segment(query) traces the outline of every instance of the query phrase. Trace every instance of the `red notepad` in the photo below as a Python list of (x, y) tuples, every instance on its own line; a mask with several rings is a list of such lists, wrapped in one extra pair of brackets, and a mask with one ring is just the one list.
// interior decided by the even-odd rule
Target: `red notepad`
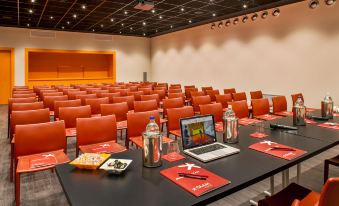
[[(166, 169), (161, 171), (160, 173), (181, 187), (194, 195), (198, 197), (202, 195), (212, 191), (226, 185), (230, 183), (230, 181), (215, 174), (192, 163), (185, 163), (185, 164)], [(185, 177), (180, 177), (178, 173), (182, 173), (198, 175), (208, 176), (206, 180), (196, 179)]]
[(30, 160), (30, 168), (37, 168), (44, 167), (52, 165), (54, 165), (58, 162), (53, 154), (41, 154), (43, 155), (39, 155), (33, 156), (35, 157)]
[(254, 117), (256, 118), (264, 120), (273, 120), (278, 119), (283, 117), (275, 115), (267, 114), (266, 115), (262, 115), (256, 116)]
[(333, 113), (334, 118), (335, 117), (339, 117), (339, 113)]
[(162, 159), (164, 159), (170, 162), (173, 162), (178, 161), (184, 159), (185, 159), (185, 157), (175, 152), (172, 152), (168, 154), (162, 156)]
[(339, 130), (339, 124), (337, 123), (326, 122), (324, 123), (318, 125), (318, 126), (331, 129)]
[(281, 111), (283, 112), (279, 112), (273, 113), (276, 115), (289, 116), (293, 116), (293, 112), (289, 111)]
[(98, 145), (95, 147), (91, 148), (92, 152), (95, 153), (115, 153), (120, 152), (126, 150), (124, 147), (118, 144), (105, 143), (103, 144)]
[(249, 148), (268, 154), (281, 158), (288, 160), (291, 160), (302, 155), (306, 153), (306, 151), (295, 148), (280, 144), (270, 141), (265, 140), (251, 145)]
[(263, 138), (269, 136), (266, 134), (258, 132), (255, 132), (249, 135), (252, 137), (257, 138)]
[(255, 119), (245, 118), (241, 118), (243, 119), (239, 119), (238, 122), (239, 124), (247, 126), (246, 125), (254, 124), (255, 123), (263, 122), (261, 120)]
[(307, 124), (315, 124), (317, 123), (313, 120), (311, 120), (306, 118), (304, 119)]

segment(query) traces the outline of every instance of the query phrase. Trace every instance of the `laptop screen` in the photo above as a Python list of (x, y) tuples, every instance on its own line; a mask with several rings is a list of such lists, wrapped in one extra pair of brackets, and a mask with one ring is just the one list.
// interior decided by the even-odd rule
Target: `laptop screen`
[(216, 142), (216, 136), (214, 124), (214, 119), (212, 115), (207, 115), (205, 116), (198, 116), (189, 118), (181, 119), (180, 122), (181, 131), (183, 148), (184, 150)]

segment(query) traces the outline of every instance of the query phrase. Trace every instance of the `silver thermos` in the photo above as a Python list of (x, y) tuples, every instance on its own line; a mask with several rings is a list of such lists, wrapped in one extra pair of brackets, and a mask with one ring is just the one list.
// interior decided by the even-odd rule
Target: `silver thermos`
[(146, 167), (158, 167), (162, 165), (162, 140), (161, 136), (162, 135), (157, 132), (144, 132), (142, 137), (143, 139), (143, 146), (142, 153), (143, 165)]
[(321, 111), (322, 117), (326, 117), (332, 119), (333, 117), (333, 101), (331, 97), (331, 96), (328, 95), (330, 94), (327, 94), (324, 99), (321, 103)]
[(301, 96), (299, 96), (293, 107), (293, 124), (296, 126), (305, 126), (306, 124), (305, 120), (306, 112), (306, 107), (305, 107), (303, 102)]
[(224, 114), (223, 118), (224, 122), (223, 141), (226, 143), (235, 144), (233, 143), (238, 143), (239, 139), (239, 130), (238, 119), (232, 109), (232, 107), (233, 106), (229, 105), (227, 110), (224, 113)]

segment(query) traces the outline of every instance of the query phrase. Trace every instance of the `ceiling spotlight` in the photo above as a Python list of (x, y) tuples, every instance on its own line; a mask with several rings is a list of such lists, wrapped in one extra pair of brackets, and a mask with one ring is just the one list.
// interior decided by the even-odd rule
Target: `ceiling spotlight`
[(70, 22), (69, 21), (66, 22), (69, 26)]
[(127, 15), (129, 13), (126, 11), (124, 11), (124, 14)]
[(81, 7), (82, 9), (86, 9), (86, 5), (83, 4)]
[(119, 33), (122, 34), (121, 30)]
[(173, 25), (170, 25), (170, 28), (173, 28)]
[(211, 28), (211, 30), (214, 30), (216, 25), (214, 24), (216, 23), (212, 23)]
[(95, 32), (95, 29), (92, 29), (93, 32)]
[(112, 22), (115, 20), (112, 18), (109, 20)]
[(245, 9), (249, 7), (248, 6), (245, 2), (243, 5), (244, 10)]
[(121, 23), (122, 28), (124, 25), (124, 23)]
[(55, 18), (52, 16), (50, 16), (51, 21), (53, 19)]
[(152, 9), (151, 12), (154, 13), (155, 13), (155, 9)]
[(65, 29), (65, 27), (63, 26), (60, 28)]
[(143, 24), (144, 27), (146, 24), (146, 22), (141, 23)]
[(229, 20), (228, 19), (225, 23), (226, 28), (227, 27), (231, 25), (231, 21)]
[(192, 23), (192, 20), (187, 21), (190, 23)]
[(133, 30), (132, 26), (131, 28), (130, 26), (130, 30)]
[(281, 9), (277, 8), (273, 10), (272, 15), (276, 17), (280, 15), (280, 10)]
[(155, 31), (156, 32), (158, 32), (157, 28)]
[(73, 14), (73, 18), (77, 18), (77, 15), (75, 14)]
[(143, 32), (143, 36), (146, 36), (145, 32), (144, 34)]
[(256, 13), (254, 14), (253, 14), (251, 18), (253, 20), (251, 21), (255, 21), (258, 17), (258, 14)]
[(164, 17), (160, 16), (159, 15), (159, 19), (162, 19)]
[(183, 8), (181, 8), (182, 13), (185, 9)]
[(248, 16), (244, 16), (242, 19), (242, 22), (245, 23), (248, 21)]
[(211, 15), (214, 17), (217, 15), (214, 13)]
[(314, 9), (316, 9), (319, 5), (319, 1), (317, 0), (311, 0), (309, 3), (309, 8)]
[(220, 23), (219, 21), (218, 28), (222, 28), (223, 24), (222, 20)]
[(30, 9), (27, 11), (31, 14), (34, 12), (32, 11), (34, 10)]
[(240, 19), (236, 18), (233, 20), (233, 23), (234, 25), (238, 24), (239, 20)]
[(102, 24), (99, 26), (102, 28), (105, 26)]
[(326, 5), (331, 6), (335, 4), (336, 2), (336, 0), (325, 0)]
[(266, 19), (268, 15), (268, 13), (269, 12), (266, 11), (262, 12), (261, 17), (262, 19)]
[(32, 3), (36, 2), (34, 1), (36, 0), (31, 0)]
[(27, 27), (30, 27), (30, 25), (31, 24), (27, 23)]

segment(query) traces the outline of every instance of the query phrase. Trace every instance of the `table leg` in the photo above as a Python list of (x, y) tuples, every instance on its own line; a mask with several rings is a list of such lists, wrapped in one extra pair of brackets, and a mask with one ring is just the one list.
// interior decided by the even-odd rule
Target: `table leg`
[(297, 175), (296, 180), (297, 178), (297, 184), (299, 184), (300, 180), (301, 169), (301, 165), (299, 162), (297, 165)]

